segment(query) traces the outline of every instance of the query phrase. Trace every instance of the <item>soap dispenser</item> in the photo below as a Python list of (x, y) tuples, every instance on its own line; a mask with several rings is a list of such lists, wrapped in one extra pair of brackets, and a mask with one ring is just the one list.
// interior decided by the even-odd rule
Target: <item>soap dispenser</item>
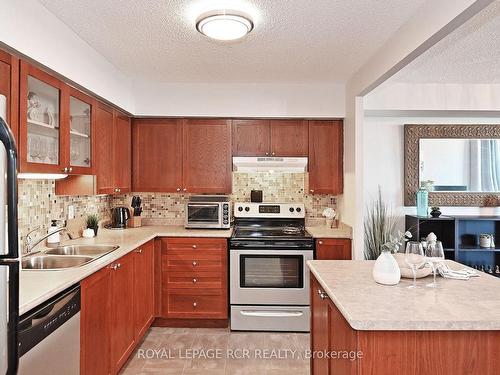
[[(52, 223), (48, 230), (48, 234), (53, 233), (54, 234), (50, 235), (47, 239), (47, 244), (55, 244), (60, 243), (60, 233), (55, 231), (58, 231), (57, 222), (57, 220), (52, 220)], [(52, 232), (57, 232), (55, 233)]]

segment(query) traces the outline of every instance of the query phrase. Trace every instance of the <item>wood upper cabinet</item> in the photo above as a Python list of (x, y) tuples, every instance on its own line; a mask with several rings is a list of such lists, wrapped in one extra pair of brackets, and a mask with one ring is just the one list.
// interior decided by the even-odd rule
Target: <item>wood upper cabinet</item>
[(80, 338), (81, 342), (80, 371), (82, 375), (107, 374), (111, 374), (110, 361), (110, 337), (111, 317), (110, 313), (111, 307), (110, 291), (111, 285), (111, 275), (109, 266), (97, 272), (85, 279), (81, 283), (81, 331)]
[(70, 132), (69, 153), (69, 173), (80, 175), (90, 175), (94, 173), (94, 130), (96, 113), (95, 112), (95, 100), (89, 96), (69, 86), (69, 128)]
[(232, 152), (233, 156), (268, 156), (270, 153), (270, 120), (260, 120), (232, 120)]
[(307, 121), (301, 120), (238, 120), (236, 119), (232, 121), (233, 137), (233, 146), (232, 150), (233, 156), (277, 156), (306, 157), (308, 154), (308, 126)]
[(101, 103), (96, 106), (95, 143), (95, 152), (96, 172), (97, 194), (111, 194), (115, 192), (114, 171), (114, 152), (113, 148), (114, 130), (114, 113), (113, 108), (107, 106)]
[[(18, 141), (19, 119), (19, 62), (18, 58), (5, 52), (0, 49), (0, 94), (6, 97), (6, 116), (5, 120), (9, 126), (16, 140), (17, 146), (19, 147)], [(0, 114), (2, 110), (0, 107)]]
[(133, 177), (133, 190), (137, 192), (180, 192), (183, 186), (182, 175), (182, 120), (178, 119), (135, 119), (133, 123), (133, 169), (132, 173)]
[(230, 193), (232, 188), (231, 147), (231, 121), (223, 119), (185, 119), (183, 126), (183, 191), (190, 193)]
[(136, 324), (134, 310), (134, 253), (129, 253), (111, 265), (111, 310), (111, 334), (110, 338), (111, 360), (111, 369), (112, 373), (117, 373), (123, 365), (134, 348), (136, 335), (135, 330)]
[(19, 147), (20, 171), (36, 173), (68, 173), (70, 159), (69, 154), (69, 87), (59, 80), (45, 72), (31, 65), (25, 61), (21, 61), (20, 68), (20, 104)]
[(136, 342), (138, 342), (144, 335), (154, 319), (154, 241), (152, 240), (135, 250), (134, 275), (135, 276), (134, 289), (134, 294), (135, 298), (134, 303), (136, 326)]
[(309, 157), (308, 161), (309, 165), (309, 193), (314, 194), (343, 194), (343, 122), (340, 120), (329, 121), (321, 120), (314, 121), (309, 121)]
[(304, 120), (270, 120), (271, 146), (271, 156), (296, 157), (308, 157), (308, 123)]
[(320, 239), (316, 240), (316, 259), (321, 260), (352, 260), (351, 239), (338, 239)]
[(114, 179), (115, 193), (123, 194), (131, 191), (131, 157), (132, 159), (131, 150), (131, 123), (129, 117), (120, 113), (115, 110), (115, 116), (113, 136), (114, 169)]

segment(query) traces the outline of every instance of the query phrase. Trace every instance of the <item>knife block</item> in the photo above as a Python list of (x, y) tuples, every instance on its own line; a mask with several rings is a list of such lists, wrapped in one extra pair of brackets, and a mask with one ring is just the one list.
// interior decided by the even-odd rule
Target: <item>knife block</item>
[(142, 218), (139, 216), (132, 216), (128, 221), (127, 223), (128, 227), (133, 228), (141, 227), (142, 225)]

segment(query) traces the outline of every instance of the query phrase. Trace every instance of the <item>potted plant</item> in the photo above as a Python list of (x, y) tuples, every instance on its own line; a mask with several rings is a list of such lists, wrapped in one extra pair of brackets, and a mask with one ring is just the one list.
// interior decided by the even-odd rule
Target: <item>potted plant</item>
[(91, 214), (87, 216), (86, 225), (87, 223), (87, 228), (95, 230), (94, 231), (94, 233), (96, 237), (98, 232), (99, 216), (96, 214)]
[(336, 212), (333, 208), (329, 207), (328, 207), (324, 209), (322, 214), (326, 219), (326, 225), (328, 228), (332, 228), (332, 225), (334, 220), (336, 216)]

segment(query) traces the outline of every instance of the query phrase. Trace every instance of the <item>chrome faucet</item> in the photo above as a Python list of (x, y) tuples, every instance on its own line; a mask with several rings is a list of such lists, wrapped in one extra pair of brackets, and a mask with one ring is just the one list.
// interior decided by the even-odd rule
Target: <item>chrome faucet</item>
[(67, 228), (65, 227), (58, 228), (57, 230), (50, 232), (35, 240), (31, 239), (31, 234), (41, 228), (41, 226), (38, 226), (32, 230), (27, 233), (24, 248), (24, 255), (31, 253), (32, 250), (43, 241), (52, 235), (56, 233), (58, 233), (67, 230)]

